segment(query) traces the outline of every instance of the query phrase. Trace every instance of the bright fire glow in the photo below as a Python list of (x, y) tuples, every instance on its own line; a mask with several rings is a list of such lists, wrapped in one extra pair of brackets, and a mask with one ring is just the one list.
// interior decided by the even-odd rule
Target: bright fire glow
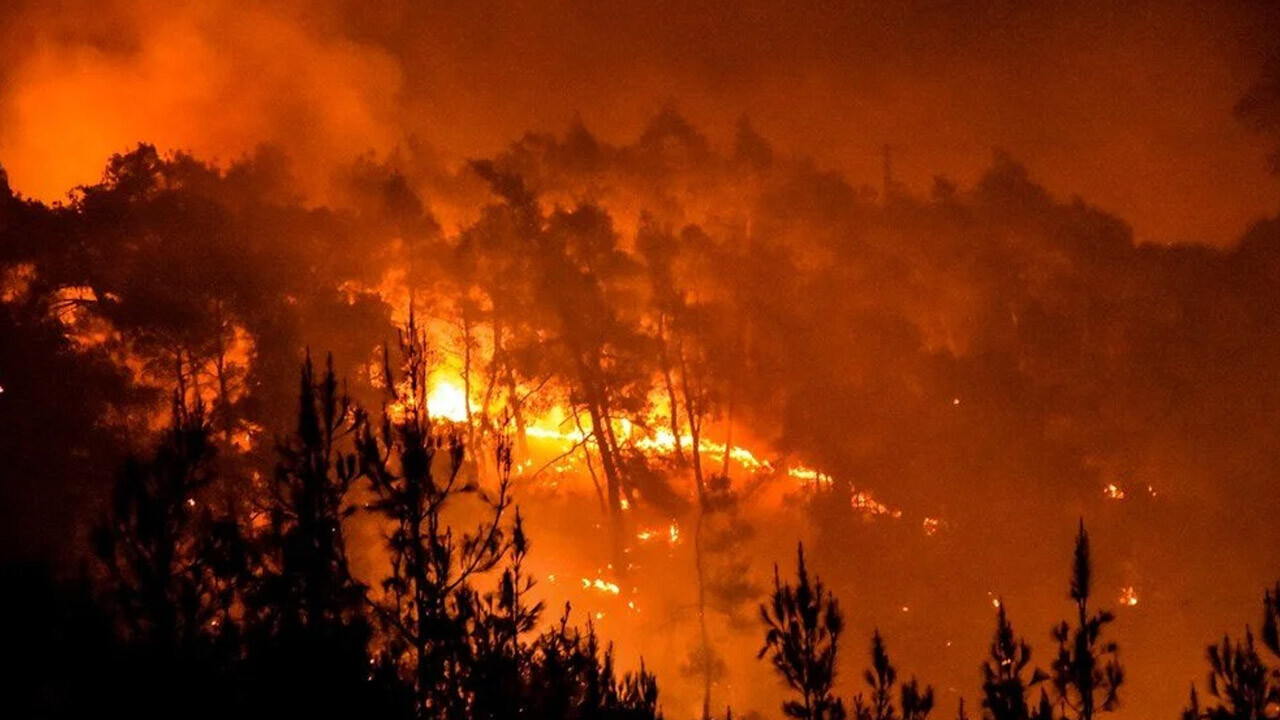
[(456, 384), (447, 380), (436, 380), (430, 390), (426, 398), (428, 412), (434, 418), (443, 418), (453, 422), (465, 422), (467, 418), (467, 402), (464, 390)]
[(618, 595), (620, 592), (620, 587), (615, 583), (598, 578), (594, 580), (583, 578), (582, 583), (584, 589), (593, 589), (603, 593)]

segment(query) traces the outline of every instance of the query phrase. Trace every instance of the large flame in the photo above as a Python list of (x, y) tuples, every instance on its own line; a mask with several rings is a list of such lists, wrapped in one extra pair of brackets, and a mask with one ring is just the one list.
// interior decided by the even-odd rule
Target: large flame
[(428, 412), (434, 417), (447, 419), (452, 422), (467, 422), (469, 413), (466, 394), (463, 387), (446, 377), (437, 376), (434, 380), (426, 398)]

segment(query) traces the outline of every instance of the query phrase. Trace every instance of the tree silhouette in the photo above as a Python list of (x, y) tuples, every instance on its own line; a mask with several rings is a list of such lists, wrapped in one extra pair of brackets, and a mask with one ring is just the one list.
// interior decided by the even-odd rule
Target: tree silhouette
[(1081, 519), (1076, 538), (1069, 595), (1077, 610), (1074, 627), (1064, 620), (1052, 629), (1052, 636), (1058, 643), (1058, 653), (1048, 674), (1056, 696), (1055, 700), (1060, 717), (1090, 720), (1096, 713), (1114, 710), (1119, 702), (1118, 691), (1124, 680), (1124, 671), (1117, 657), (1118, 645), (1113, 641), (1103, 641), (1104, 628), (1116, 618), (1107, 610), (1092, 612), (1089, 607), (1092, 577), (1089, 537)]
[[(536, 628), (544, 608), (543, 602), (529, 603), (525, 599), (536, 583), (523, 569), (529, 548), (529, 540), (524, 530), (522, 516), (517, 508), (512, 528), (509, 555), (496, 591), (487, 593), (477, 604), (475, 627), (471, 634), (475, 647), (473, 667), (470, 677), (472, 698), (471, 717), (500, 719), (516, 716), (525, 710), (528, 700), (536, 690), (531, 683), (530, 667), (534, 661), (534, 652), (521, 638)], [(500, 468), (509, 473), (510, 462), (499, 461)]]
[(839, 636), (843, 629), (843, 619), (836, 599), (816, 576), (811, 580), (805, 565), (803, 544), (799, 544), (797, 554), (798, 559), (796, 584), (781, 582), (776, 563), (774, 570), (774, 588), (770, 602), (760, 606), (761, 618), (766, 627), (765, 643), (758, 654), (758, 659), (768, 655), (771, 663), (787, 685), (799, 698), (785, 701), (782, 707), (787, 716), (801, 720), (841, 720), (846, 717), (845, 705), (833, 692)]
[(127, 638), (150, 644), (165, 651), (175, 651), (195, 641), (215, 619), (216, 611), (209, 605), (211, 589), (198, 571), (197, 556), (202, 547), (201, 535), (210, 518), (197, 497), (212, 483), (212, 448), (202, 406), (187, 407), (177, 392), (173, 404), (173, 420), (152, 460), (130, 459), (119, 474), (109, 518), (95, 533), (96, 549), (107, 574), (106, 586), (108, 598), (119, 612)]
[(865, 670), (863, 677), (870, 689), (870, 695), (867, 699), (860, 693), (854, 697), (854, 712), (856, 720), (924, 720), (934, 707), (934, 693), (932, 687), (927, 686), (922, 690), (914, 677), (898, 687), (898, 702), (895, 707), (893, 691), (897, 681), (897, 671), (890, 661), (883, 639), (878, 630), (873, 633), (871, 648), (871, 667)]
[(662, 716), (658, 707), (658, 689), (655, 679), (645, 668), (642, 661), (638, 672), (618, 678), (614, 668), (612, 647), (601, 648), (593, 626), (589, 624), (585, 634), (568, 624), (569, 610), (567, 604), (559, 622), (538, 637), (532, 647), (533, 659), (529, 669), (531, 690), (525, 709), (528, 717), (569, 718), (600, 718), (606, 720), (659, 720)]
[(365, 587), (353, 578), (348, 566), (343, 520), (356, 512), (346, 499), (358, 472), (352, 438), (363, 417), (344, 394), (340, 394), (330, 355), (323, 376), (316, 378), (309, 353), (300, 372), (298, 424), (293, 436), (279, 446), (280, 459), (269, 492), (260, 571), (254, 577), (246, 608), (250, 614), (247, 676), (254, 685), (252, 704), (266, 714), (341, 715), (375, 712), (403, 716), (405, 708), (395, 709), (395, 690), (369, 678), (371, 628), (365, 609)]
[[(378, 434), (366, 421), (357, 439), (360, 473), (367, 479), (374, 498), (369, 507), (389, 522), (390, 573), (382, 582), (382, 597), (377, 606), (387, 634), (387, 655), (401, 667), (414, 690), (416, 711), (419, 717), (465, 718), (470, 700), (465, 693), (473, 649), (467, 637), (475, 617), (474, 580), (500, 563), (509, 545), (501, 522), (509, 505), (507, 472), (503, 472), (494, 497), (487, 496), (475, 483), (464, 483), (460, 477), (464, 448), (461, 437), (436, 428), (426, 409), (427, 371), (426, 341), (412, 316), (399, 344), (404, 358), (404, 380), (398, 384), (388, 365), (384, 370), (393, 405), (385, 409)], [(475, 496), (488, 514), (474, 532), (457, 532), (441, 515), (464, 496)], [(500, 464), (510, 466), (509, 450), (500, 447)]]
[[(184, 405), (182, 387), (174, 394), (172, 422), (152, 458), (127, 460), (118, 477), (107, 520), (95, 531), (95, 549), (101, 567), (103, 603), (114, 620), (123, 654), (119, 666), (110, 669), (122, 684), (122, 706), (144, 717), (161, 717), (189, 698), (206, 694), (234, 672), (242, 635), (235, 611), (241, 601), (249, 554), (239, 527), (227, 514), (215, 513), (203, 503), (214, 478), (210, 430), (201, 404)], [(191, 714), (215, 716), (234, 702), (233, 696), (220, 694), (212, 701)]]
[[(1204, 707), (1193, 684), (1191, 688), (1188, 707), (1183, 712), (1183, 720), (1258, 720), (1273, 716), (1272, 709), (1280, 700), (1280, 667), (1264, 658), (1260, 648), (1256, 646), (1252, 630), (1246, 625), (1244, 640), (1236, 641), (1225, 635), (1220, 642), (1209, 646), (1206, 653), (1209, 666), (1207, 687), (1214, 704)], [(1280, 656), (1280, 644), (1277, 640), (1277, 599), (1280, 595), (1280, 584), (1264, 593), (1262, 645), (1274, 656)]]
[(1027, 694), (1032, 688), (1048, 678), (1039, 671), (1033, 671), (1028, 678), (1023, 675), (1031, 661), (1031, 648), (1023, 639), (1016, 637), (1007, 615), (1006, 604), (1002, 598), (997, 606), (996, 629), (990, 648), (990, 658), (982, 665), (983, 687), (983, 719), (988, 720), (1027, 720), (1033, 716), (1027, 702)]

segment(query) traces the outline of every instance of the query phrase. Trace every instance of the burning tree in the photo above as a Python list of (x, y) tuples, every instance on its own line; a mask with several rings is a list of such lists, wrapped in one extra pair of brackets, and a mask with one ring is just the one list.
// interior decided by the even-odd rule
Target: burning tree
[[(645, 406), (647, 340), (638, 330), (639, 298), (633, 289), (640, 274), (639, 264), (621, 248), (609, 214), (595, 205), (582, 205), (571, 210), (558, 209), (545, 216), (532, 192), (527, 189), (522, 178), (487, 163), (476, 163), (475, 168), (488, 182), (503, 203), (488, 208), (477, 232), (494, 231), (504, 238), (509, 232), (519, 240), (527, 260), (528, 305), (516, 308), (515, 315), (534, 330), (513, 335), (526, 347), (504, 346), (503, 352), (513, 356), (537, 357), (535, 365), (566, 377), (575, 419), (581, 410), (590, 422), (589, 438), (598, 455), (604, 479), (602, 499), (609, 517), (614, 568), (625, 572), (623, 504), (635, 503), (634, 488), (627, 482), (626, 459), (614, 422)], [(510, 402), (524, 404), (508, 375)], [(495, 306), (495, 320), (499, 308), (514, 309), (509, 299)]]

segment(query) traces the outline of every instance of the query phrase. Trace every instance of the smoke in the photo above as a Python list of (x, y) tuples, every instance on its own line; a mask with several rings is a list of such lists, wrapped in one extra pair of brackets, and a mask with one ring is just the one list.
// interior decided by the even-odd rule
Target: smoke
[(330, 31), (307, 13), (307, 3), (241, 6), (224, 1), (173, 5), (132, 2), (70, 2), (51, 5), (36, 3), (14, 8), (3, 22), (11, 45), (0, 53), (9, 58), (0, 105), (0, 152), (17, 188), (28, 195), (57, 200), (71, 186), (95, 182), (102, 158), (143, 140), (229, 162), (265, 143), (283, 146), (296, 158), (313, 194), (323, 190), (324, 171), (366, 149), (387, 150), (399, 137), (393, 122), (393, 100), (401, 81), (401, 68), (387, 52)]
[(68, 0), (55, 4), (18, 2), (0, 18), (0, 57), (6, 58), (0, 112), (0, 152), (19, 192), (55, 200), (71, 185), (94, 181), (101, 158), (143, 140), (229, 161), (273, 141), (300, 160), (312, 195), (322, 199), (335, 164), (366, 150), (385, 151), (412, 138), (440, 149), (449, 162), (491, 154), (526, 131), (556, 129), (578, 116), (607, 139), (632, 138), (655, 111), (671, 104), (722, 142), (733, 136), (725, 120), (746, 113), (783, 152), (813, 156), (860, 182), (880, 183), (883, 145), (890, 145), (894, 178), (923, 191), (936, 173), (975, 182), (992, 147), (1005, 147), (1060, 193), (1079, 193), (1131, 221), (1141, 241), (1227, 243), (1255, 217), (1274, 208), (1280, 190), (1267, 180), (1264, 141), (1232, 117), (1232, 108), (1257, 79), (1278, 22), (1275, 4), (1252, 0), (1224, 3), (1125, 3), (1122, 9), (1089, 3), (879, 2), (794, 4), (777, 2), (649, 2), (617, 7), (573, 0), (535, 2), (413, 3), (283, 2), (242, 7), (228, 0), (174, 4), (116, 0), (105, 4)]
[[(376, 399), (362, 364), (391, 335), (410, 280), (436, 286), (422, 302), (443, 316), (455, 311), (449, 255), (464, 235), (508, 243), (490, 183), (537, 194), (547, 209), (595, 205), (592, 241), (632, 247), (641, 228), (669, 230), (690, 255), (673, 270), (680, 283), (724, 306), (723, 326), (751, 325), (749, 340), (707, 354), (721, 378), (737, 378), (736, 437), (814, 465), (904, 510), (904, 518), (862, 520), (846, 506), (741, 504), (758, 535), (742, 539), (758, 576), (773, 558), (788, 558), (797, 534), (814, 539), (813, 562), (844, 597), (855, 636), (879, 624), (907, 664), (941, 684), (947, 711), (955, 692), (971, 693), (990, 626), (990, 593), (1008, 598), (1020, 629), (1043, 648), (1062, 593), (1074, 519), (1088, 515), (1107, 592), (1135, 586), (1140, 600), (1119, 622), (1136, 706), (1174, 713), (1167, 680), (1198, 677), (1202, 643), (1250, 619), (1276, 561), (1274, 469), (1280, 461), (1280, 327), (1274, 314), (1280, 254), (1275, 185), (1266, 175), (1275, 87), (1262, 68), (1277, 12), (1270, 3), (1135, 3), (1122, 10), (1085, 3), (740, 3), (612, 5), (566, 1), (537, 3), (270, 4), (15, 3), (0, 18), (0, 157), (14, 191), (48, 201), (102, 177), (103, 159), (142, 140), (200, 157), (134, 157), (165, 191), (134, 196), (109, 182), (60, 211), (0, 195), (0, 256), (4, 292), (17, 297), (89, 286), (120, 325), (124, 350), (186, 337), (182, 318), (225, 310), (256, 351), (241, 411), (261, 421), (257, 443), (289, 423), (297, 361), (305, 346), (335, 350), (356, 391)], [(24, 431), (0, 437), (25, 476), (5, 527), (16, 545), (49, 529), (82, 496), (118, 451), (45, 463), (41, 427), (59, 427), (58, 447), (90, 438), (136, 391), (108, 348), (80, 351), (6, 299), (4, 320), (24, 342), (2, 348), (0, 420)], [(530, 514), (541, 553), (596, 578), (599, 558), (582, 508), (551, 503)], [(636, 633), (608, 627), (659, 664), (667, 697), (682, 710), (695, 693), (675, 679), (688, 653), (687, 633), (652, 631), (669, 619), (644, 597)], [(756, 637), (752, 625), (718, 627), (731, 668), (722, 695), (761, 708), (773, 703), (771, 680), (749, 660)], [(667, 603), (679, 607), (690, 569), (651, 550)], [(520, 279), (528, 258), (516, 251), (492, 267)], [(854, 679), (862, 642), (853, 640), (841, 672)], [(892, 186), (882, 187), (882, 146), (888, 145)], [(660, 536), (671, 517), (652, 518)]]

